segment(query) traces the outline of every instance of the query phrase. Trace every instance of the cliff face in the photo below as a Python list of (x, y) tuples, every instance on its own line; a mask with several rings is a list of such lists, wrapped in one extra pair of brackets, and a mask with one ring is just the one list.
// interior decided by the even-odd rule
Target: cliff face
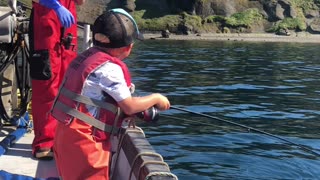
[[(319, 12), (320, 0), (87, 0), (84, 5), (77, 7), (78, 15), (78, 21), (82, 23), (92, 24), (96, 17), (107, 9), (119, 7), (124, 8), (133, 15), (142, 31), (161, 31), (166, 30), (177, 34), (202, 33), (208, 32), (213, 33), (229, 33), (238, 32), (236, 33), (265, 32), (286, 33), (290, 31), (306, 31), (310, 33), (320, 33), (320, 19)], [(22, 3), (27, 4), (31, 2), (26, 0), (17, 0)], [(0, 4), (6, 5), (7, 0), (0, 0)]]
[(155, 31), (168, 30), (175, 33), (182, 33), (186, 34), (191, 33), (214, 32), (220, 33), (237, 32), (268, 32), (285, 33), (289, 31), (306, 31), (312, 33), (320, 33), (320, 28), (319, 8), (320, 0), (155, 0), (88, 0), (85, 5), (78, 8), (78, 21), (91, 24), (97, 15), (110, 8), (121, 7), (133, 14), (142, 30), (149, 31)]
[(109, 3), (110, 3), (110, 0), (86, 0), (86, 1), (83, 5), (79, 6), (77, 6), (77, 16), (78, 22), (90, 24), (94, 24), (93, 23), (97, 16), (98, 16), (104, 12), (107, 8)]

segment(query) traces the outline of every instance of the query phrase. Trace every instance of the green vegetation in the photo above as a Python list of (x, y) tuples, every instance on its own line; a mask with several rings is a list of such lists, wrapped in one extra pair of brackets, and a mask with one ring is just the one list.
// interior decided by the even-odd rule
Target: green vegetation
[(308, 11), (309, 10), (317, 10), (319, 9), (317, 5), (316, 4), (315, 5), (316, 1), (320, 2), (320, 0), (291, 0), (292, 7), (295, 8), (296, 13), (296, 17), (294, 18), (290, 18), (288, 17), (275, 23), (275, 25), (267, 31), (270, 32), (278, 32), (281, 30), (286, 29), (298, 31), (305, 31), (307, 28), (307, 24), (306, 26), (304, 12)]
[(220, 28), (220, 32), (227, 33), (231, 32), (231, 29), (236, 29), (237, 32), (242, 31), (247, 28), (249, 28), (253, 25), (256, 24), (261, 23), (264, 18), (262, 14), (260, 14), (259, 10), (255, 8), (251, 9), (249, 9), (245, 11), (238, 13), (231, 15), (233, 16), (227, 17), (215, 15), (209, 16), (208, 17), (204, 19), (204, 23), (214, 23), (212, 24)]
[(229, 17), (217, 16), (209, 16), (203, 20), (207, 23), (214, 23), (223, 24), (224, 26), (231, 27), (250, 27), (252, 24), (257, 23), (258, 23), (263, 20), (263, 16), (264, 15), (260, 14), (259, 10), (254, 8), (255, 9), (249, 9), (245, 11), (238, 13), (236, 13)]
[(307, 28), (305, 23), (304, 20), (303, 20), (299, 18), (286, 18), (276, 23), (269, 31), (273, 32), (277, 32), (282, 29), (289, 29), (293, 30), (302, 31), (306, 30), (306, 28)]
[(133, 17), (134, 17), (139, 27), (144, 30), (155, 31), (159, 31), (167, 29), (171, 31), (177, 31), (177, 29), (179, 25), (183, 25), (189, 27), (190, 27), (194, 30), (201, 30), (202, 24), (202, 18), (198, 16), (192, 15), (190, 15), (184, 12), (180, 14), (176, 15), (166, 15), (162, 17), (158, 18), (143, 19), (144, 14), (146, 10), (139, 10), (141, 11), (136, 11), (133, 13)]
[[(133, 14), (133, 15), (141, 29), (153, 31), (159, 31), (167, 29), (175, 31), (180, 24), (195, 32), (201, 32), (210, 29), (208, 25), (212, 23), (216, 26), (220, 27), (226, 27), (233, 28), (242, 27), (249, 28), (252, 24), (260, 22), (263, 18), (262, 14), (259, 13), (258, 9), (254, 8), (232, 15), (231, 17), (226, 17), (213, 15), (203, 19), (199, 16), (193, 15), (183, 12), (179, 15), (167, 15), (159, 18), (143, 19), (144, 14), (146, 10), (136, 11)], [(224, 32), (229, 32), (228, 30)]]
[(140, 10), (142, 11), (135, 11), (133, 14), (133, 16), (137, 23), (140, 29), (154, 31), (159, 31), (167, 29), (171, 30), (176, 28), (180, 22), (180, 16), (178, 15), (167, 15), (160, 18), (144, 19), (142, 18), (145, 12), (145, 10)]
[(317, 7), (315, 3), (320, 2), (319, 0), (291, 0), (291, 3), (295, 6), (299, 8), (302, 8), (303, 11), (306, 11), (311, 9), (315, 9), (315, 10), (319, 9), (318, 6)]
[(262, 14), (260, 14), (259, 10), (255, 8), (251, 9), (249, 9), (245, 11), (238, 13), (233, 14), (231, 17), (227, 17), (226, 20), (226, 25), (228, 26), (235, 27), (239, 26), (248, 27), (254, 23), (256, 23), (262, 20), (263, 18)]
[(202, 27), (202, 18), (198, 16), (194, 15), (190, 15), (184, 12), (182, 13), (183, 23), (183, 24), (188, 27), (192, 27), (192, 29), (196, 31), (200, 31)]
[(204, 21), (204, 22), (209, 23), (217, 23), (215, 22), (223, 23), (227, 20), (226, 19), (224, 16), (216, 15), (213, 15), (206, 17)]

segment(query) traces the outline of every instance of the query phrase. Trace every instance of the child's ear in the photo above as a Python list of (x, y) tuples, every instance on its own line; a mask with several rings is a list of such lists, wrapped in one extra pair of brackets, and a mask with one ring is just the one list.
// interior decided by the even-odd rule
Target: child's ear
[(125, 47), (125, 49), (128, 53), (128, 50), (130, 52), (133, 46), (133, 43), (131, 43), (131, 44)]
[(131, 43), (128, 47), (130, 48), (130, 51), (133, 47), (133, 44), (135, 43)]
[(106, 36), (105, 35), (100, 33), (96, 33), (94, 37), (95, 39), (96, 40), (102, 43), (110, 43), (110, 39)]

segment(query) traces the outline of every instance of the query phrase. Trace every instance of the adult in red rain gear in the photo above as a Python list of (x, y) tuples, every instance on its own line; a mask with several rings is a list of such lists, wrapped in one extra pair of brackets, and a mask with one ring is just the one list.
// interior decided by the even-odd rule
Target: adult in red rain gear
[(133, 46), (133, 39), (141, 39), (141, 35), (134, 20), (127, 12), (122, 9), (112, 9), (97, 18), (93, 26), (93, 40), (94, 46), (79, 55), (70, 65), (66, 73), (58, 95), (54, 103), (52, 110), (52, 115), (59, 121), (56, 131), (56, 135), (54, 141), (54, 154), (59, 174), (62, 179), (73, 180), (83, 179), (90, 180), (108, 180), (111, 157), (111, 146), (110, 137), (118, 133), (124, 117), (133, 115), (139, 112), (142, 112), (154, 106), (160, 110), (166, 110), (170, 108), (170, 102), (166, 97), (158, 93), (154, 93), (146, 96), (136, 97), (132, 97), (130, 92), (131, 80), (128, 68), (122, 60), (129, 55)]
[(35, 136), (32, 144), (33, 156), (39, 159), (50, 160), (53, 158), (53, 153), (52, 148), (56, 125), (56, 121), (49, 113), (65, 72), (71, 60), (75, 58), (77, 54), (77, 37), (76, 10), (76, 4), (83, 4), (85, 0), (33, 0), (32, 5), (32, 10), (30, 20), (29, 32), (30, 46), (30, 73), (32, 80), (32, 111), (34, 127), (34, 134)]

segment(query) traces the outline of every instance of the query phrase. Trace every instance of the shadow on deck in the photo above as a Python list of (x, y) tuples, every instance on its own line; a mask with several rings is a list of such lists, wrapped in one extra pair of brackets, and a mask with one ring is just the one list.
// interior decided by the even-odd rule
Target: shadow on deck
[[(23, 135), (18, 141), (6, 150), (6, 153), (0, 156), (0, 169), (8, 173), (4, 175), (5, 173), (0, 174), (0, 179), (12, 178), (9, 174), (12, 174), (24, 176), (28, 176), (34, 178), (54, 179), (58, 177), (58, 175), (55, 164), (55, 161), (40, 161), (36, 159), (32, 156), (32, 151), (31, 146), (33, 138), (34, 137), (33, 132), (28, 132)], [(1, 141), (16, 129), (13, 127), (8, 126), (4, 126), (0, 128), (0, 139)]]

